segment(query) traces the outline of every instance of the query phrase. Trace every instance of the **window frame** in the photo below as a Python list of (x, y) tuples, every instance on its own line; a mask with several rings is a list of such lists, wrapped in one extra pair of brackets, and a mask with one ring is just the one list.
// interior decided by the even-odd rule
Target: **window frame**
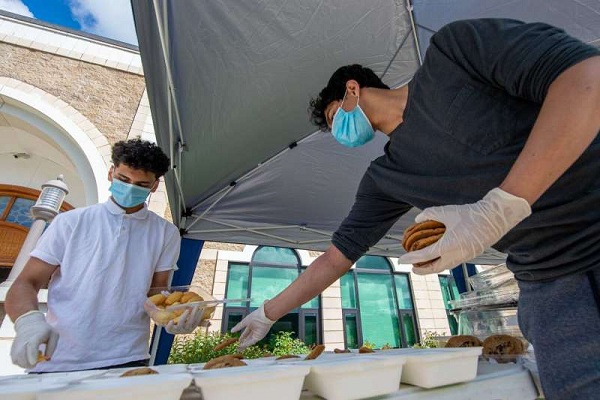
[[(253, 267), (263, 267), (293, 269), (297, 270), (296, 280), (306, 268), (302, 265), (301, 260), (295, 249), (290, 249), (296, 258), (297, 262), (296, 267), (290, 264), (276, 263), (266, 263), (262, 261), (254, 262), (254, 254), (249, 262), (228, 261), (225, 290), (225, 296), (227, 296), (230, 280), (231, 265), (248, 265), (248, 284), (245, 298), (251, 298), (252, 290), (252, 277)], [(305, 340), (305, 329), (306, 325), (305, 318), (308, 315), (315, 315), (317, 326), (317, 344), (321, 342), (323, 337), (322, 326), (322, 297), (320, 293), (318, 296), (318, 308), (302, 308), (302, 305), (289, 312), (297, 315), (298, 321), (298, 330), (301, 332), (295, 332), (296, 337), (303, 341)], [(230, 306), (224, 305), (223, 310), (221, 328), (221, 333), (226, 333), (228, 328), (227, 324), (229, 315), (234, 312), (243, 314), (243, 318), (259, 307), (250, 306), (250, 301), (246, 301), (246, 306)], [(264, 247), (277, 247), (275, 246), (260, 246), (253, 252), (255, 253)]]

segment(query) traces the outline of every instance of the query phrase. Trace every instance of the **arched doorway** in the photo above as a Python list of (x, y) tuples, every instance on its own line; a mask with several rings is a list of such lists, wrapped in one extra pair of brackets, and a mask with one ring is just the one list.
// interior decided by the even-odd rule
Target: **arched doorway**
[[(30, 226), (33, 221), (30, 216), (30, 209), (35, 203), (41, 191), (20, 186), (0, 184), (0, 282), (6, 280), (17, 256), (29, 231)], [(61, 208), (61, 212), (73, 209), (73, 206), (66, 202), (64, 202)]]

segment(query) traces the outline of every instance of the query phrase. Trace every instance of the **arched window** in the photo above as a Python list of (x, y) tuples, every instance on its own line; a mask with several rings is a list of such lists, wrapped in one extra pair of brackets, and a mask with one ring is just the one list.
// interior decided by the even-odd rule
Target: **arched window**
[[(18, 186), (0, 184), (0, 282), (6, 279), (28, 233), (33, 221), (30, 215), (30, 209), (35, 203), (41, 191)], [(73, 208), (71, 205), (65, 202), (61, 208), (62, 212)]]
[[(247, 264), (233, 262), (229, 264), (226, 288), (226, 299), (237, 299), (250, 298), (250, 301), (235, 303), (227, 303), (224, 309), (222, 331), (227, 332), (245, 316), (257, 308), (266, 300), (272, 298), (294, 281), (304, 269), (299, 258), (294, 250), (286, 248), (264, 246), (259, 248), (254, 252), (251, 262)], [(320, 298), (316, 297), (278, 320), (265, 340), (267, 342), (272, 334), (279, 331), (292, 331), (307, 344), (320, 343), (321, 339), (320, 316)]]
[(417, 327), (408, 275), (394, 272), (392, 266), (386, 258), (375, 256), (364, 256), (355, 263), (355, 268), (344, 275), (340, 280), (342, 301), (344, 334), (346, 346), (350, 348), (360, 347), (366, 340), (378, 347), (386, 345), (394, 347), (409, 347), (417, 342)]

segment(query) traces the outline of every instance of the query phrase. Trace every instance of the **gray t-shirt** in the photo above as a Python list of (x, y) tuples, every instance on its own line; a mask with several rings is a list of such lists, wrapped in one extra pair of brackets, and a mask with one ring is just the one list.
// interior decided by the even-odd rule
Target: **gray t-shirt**
[[(404, 112), (404, 122), (394, 130), (382, 156), (372, 162), (360, 184), (352, 210), (333, 236), (333, 244), (349, 259), (355, 261), (380, 240), (396, 221), (413, 206), (423, 209), (432, 206), (473, 203), (479, 200), (491, 189), (501, 184), (524, 146), (551, 83), (564, 70), (587, 58), (600, 55), (600, 51), (569, 36), (559, 29), (542, 23), (527, 24), (507, 19), (483, 19), (454, 22), (446, 26), (433, 36), (423, 64), (409, 84), (407, 107)], [(519, 280), (545, 280), (600, 267), (600, 136), (597, 137), (575, 164), (532, 206), (533, 213), (492, 247), (508, 254), (508, 266)]]

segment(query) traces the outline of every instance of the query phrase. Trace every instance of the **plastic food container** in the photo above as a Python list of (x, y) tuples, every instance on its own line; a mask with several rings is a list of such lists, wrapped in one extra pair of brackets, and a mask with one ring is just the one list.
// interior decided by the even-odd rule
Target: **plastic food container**
[(309, 365), (292, 364), (288, 365), (274, 365), (262, 367), (250, 368), (246, 367), (206, 370), (194, 375), (195, 384), (201, 388), (204, 400), (229, 400), (233, 399), (256, 400), (295, 400), (299, 399), (302, 389), (303, 382), (310, 369)]
[(478, 357), (482, 354), (482, 347), (473, 347), (470, 348), (421, 349), (415, 352), (406, 353), (406, 361), (402, 373), (401, 382), (425, 388), (433, 388), (473, 380), (477, 374)]
[(310, 372), (304, 383), (304, 388), (316, 395), (323, 397), (329, 400), (346, 400), (359, 399), (388, 394), (398, 390), (405, 358), (401, 357), (356, 356), (352, 357), (343, 357), (338, 360), (329, 359), (320, 361), (318, 359), (304, 362), (310, 365)]
[(67, 387), (67, 384), (54, 383), (38, 381), (22, 380), (17, 384), (5, 384), (5, 381), (0, 387), (0, 399), (21, 400), (36, 400), (39, 393), (44, 391)]
[(515, 280), (513, 284), (494, 289), (474, 291), (461, 294), (461, 298), (456, 300), (450, 300), (449, 303), (453, 309), (461, 309), (478, 307), (482, 306), (503, 305), (517, 303), (519, 295), (518, 285), (517, 285)]
[(45, 390), (37, 394), (36, 400), (115, 400), (146, 399), (179, 400), (182, 392), (191, 382), (192, 378), (191, 374), (158, 374), (156, 375), (148, 375), (107, 379), (100, 379), (93, 381), (88, 381), (52, 390)]
[[(213, 296), (197, 286), (174, 286), (167, 288), (152, 288), (151, 291), (156, 291), (156, 295), (163, 294), (163, 301), (158, 305), (154, 304), (150, 299), (154, 296), (149, 297), (144, 304), (144, 309), (153, 321), (160, 326), (166, 326), (172, 319), (177, 323), (177, 318), (187, 310), (191, 311), (199, 308), (203, 310), (202, 321), (209, 320), (214, 312), (216, 305), (223, 303), (245, 301), (250, 299), (239, 299), (217, 300)], [(169, 299), (170, 295), (176, 296)], [(198, 296), (191, 296), (194, 294)]]
[(508, 281), (514, 279), (514, 276), (511, 271), (507, 268), (505, 264), (501, 264), (469, 277), (469, 281), (474, 290), (487, 289), (493, 288), (502, 285)]
[(523, 336), (518, 325), (517, 310), (516, 306), (506, 308), (496, 308), (472, 310), (463, 310), (458, 313), (458, 333), (462, 335), (471, 335), (485, 338), (486, 337), (495, 334), (506, 334), (521, 337)]

